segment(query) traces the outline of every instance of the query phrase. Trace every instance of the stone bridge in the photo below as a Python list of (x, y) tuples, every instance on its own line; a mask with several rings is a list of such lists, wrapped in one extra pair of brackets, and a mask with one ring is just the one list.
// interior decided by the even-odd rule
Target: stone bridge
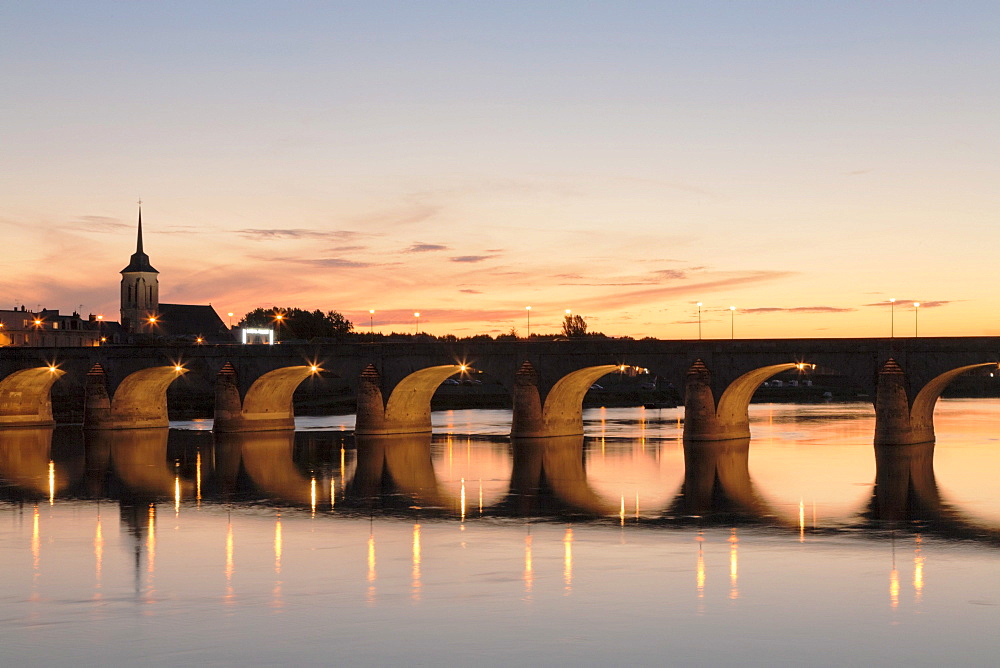
[(582, 402), (587, 390), (604, 375), (642, 369), (685, 390), (684, 439), (691, 441), (716, 441), (750, 437), (748, 404), (761, 383), (780, 372), (808, 367), (841, 374), (875, 398), (877, 444), (904, 444), (934, 441), (933, 410), (937, 399), (950, 381), (962, 373), (999, 366), (999, 337), (943, 337), (939, 338), (665, 341), (604, 339), (538, 342), (435, 342), (252, 346), (235, 345), (170, 347), (116, 346), (97, 348), (3, 348), (0, 352), (0, 427), (52, 425), (51, 392), (54, 383), (66, 384), (85, 397), (84, 426), (89, 429), (123, 429), (167, 426), (167, 387), (179, 382), (214, 386), (216, 432), (266, 431), (294, 428), (292, 397), (299, 384), (316, 373), (338, 376), (350, 385), (357, 398), (357, 435), (378, 435), (431, 432), (430, 401), (435, 391), (447, 378), (476, 370), (497, 381), (511, 394), (513, 406), (511, 435), (520, 438), (567, 436), (583, 433)]

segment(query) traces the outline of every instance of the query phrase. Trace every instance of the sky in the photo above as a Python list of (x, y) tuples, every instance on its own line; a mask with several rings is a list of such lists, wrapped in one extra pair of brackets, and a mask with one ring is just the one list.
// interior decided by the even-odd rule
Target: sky
[(993, 2), (550, 1), (462, 2), (112, 2), (67, 0), (0, 4), (0, 231), (3, 241), (0, 309), (21, 305), (117, 316), (120, 272), (134, 250), (137, 201), (142, 198), (145, 250), (159, 273), (161, 302), (211, 303), (222, 316), (274, 305), (340, 311), (363, 331), (415, 331), (438, 334), (525, 333), (543, 333), (557, 331), (566, 309), (585, 317), (591, 330), (636, 337), (697, 338), (699, 300), (704, 338), (1000, 335), (1000, 304), (995, 257), (1000, 244), (1000, 4)]

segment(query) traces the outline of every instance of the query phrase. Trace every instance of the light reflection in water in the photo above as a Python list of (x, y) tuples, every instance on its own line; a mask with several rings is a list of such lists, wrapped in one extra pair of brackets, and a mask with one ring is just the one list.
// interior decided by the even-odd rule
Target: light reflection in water
[(200, 508), (202, 497), (202, 460), (200, 448), (196, 454), (196, 498), (197, 504)]
[(233, 581), (233, 577), (235, 569), (234, 562), (234, 537), (231, 519), (227, 524), (225, 547), (225, 569), (226, 591), (224, 599), (228, 602), (232, 602), (234, 597)]
[(40, 515), (38, 505), (33, 505), (33, 519), (31, 543), (31, 549), (33, 560), (33, 567), (36, 577), (40, 566), (40, 548), (41, 544), (40, 537)]
[(346, 449), (342, 446), (340, 450), (340, 476), (342, 484), (343, 492), (346, 498), (347, 487), (346, 474)]
[(419, 523), (415, 523), (413, 528), (412, 541), (412, 569), (411, 578), (412, 582), (411, 586), (412, 600), (419, 601), (422, 587), (421, 580), (421, 527)]
[(156, 509), (154, 504), (150, 503), (148, 507), (147, 518), (147, 571), (151, 576), (155, 571), (156, 545)]
[(466, 493), (465, 478), (461, 478), (461, 488), (460, 503), (461, 521), (464, 523), (466, 516)]
[(573, 537), (573, 528), (567, 527), (563, 540), (564, 546), (564, 588), (567, 595), (572, 592), (573, 569), (573, 555), (572, 551)]
[(101, 582), (103, 563), (104, 542), (100, 512), (97, 517), (94, 540), (95, 572), (96, 585), (99, 590), (101, 586)]
[(799, 543), (805, 542), (805, 516), (804, 503), (802, 499), (800, 499), (799, 504)]
[(890, 607), (894, 610), (898, 608), (899, 602), (899, 594), (900, 588), (899, 575), (896, 564), (895, 549), (895, 539), (893, 536), (892, 543), (892, 566), (889, 579), (889, 585)]
[(275, 574), (281, 575), (281, 562), (283, 545), (282, 532), (282, 526), (280, 516), (279, 514), (275, 522), (274, 542), (274, 552), (275, 560), (274, 564)]
[(282, 607), (282, 592), (281, 563), (283, 547), (282, 528), (280, 514), (276, 517), (274, 537), (274, 554), (275, 560), (274, 565), (274, 569), (276, 577), (272, 594), (272, 608), (279, 609)]
[(179, 516), (180, 505), (181, 499), (181, 493), (180, 478), (178, 474), (174, 480), (174, 502), (175, 516)]
[(315, 516), (317, 504), (317, 483), (315, 475), (313, 475), (310, 480), (310, 494), (311, 512), (313, 516)]
[(48, 475), (49, 497), (49, 506), (54, 505), (55, 491), (55, 466), (54, 461), (50, 460), (48, 466)]
[(523, 576), (525, 587), (525, 592), (529, 597), (532, 592), (534, 581), (534, 577), (532, 553), (532, 536), (530, 532), (525, 536), (524, 568), (524, 572)]
[(696, 566), (696, 589), (699, 600), (704, 598), (704, 592), (706, 580), (706, 574), (703, 550), (704, 535), (702, 531), (699, 531), (696, 539), (698, 547)]
[(739, 598), (738, 575), (738, 540), (736, 528), (733, 528), (729, 537), (730, 547), (730, 599), (734, 600)]
[(921, 550), (922, 538), (918, 533), (915, 538), (914, 559), (914, 564), (913, 585), (915, 593), (915, 599), (917, 603), (921, 602), (924, 585), (924, 563), (925, 559), (922, 555)]
[(376, 555), (374, 534), (370, 532), (367, 545), (367, 580), (369, 584), (368, 590), (367, 601), (371, 605), (375, 600), (375, 583), (377, 578), (376, 567)]

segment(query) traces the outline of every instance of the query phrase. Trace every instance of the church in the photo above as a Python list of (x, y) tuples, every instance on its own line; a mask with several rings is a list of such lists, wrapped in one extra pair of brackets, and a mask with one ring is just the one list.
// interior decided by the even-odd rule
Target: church
[(132, 340), (151, 339), (169, 339), (197, 343), (234, 343), (234, 336), (211, 305), (173, 304), (159, 302), (158, 271), (151, 265), (149, 257), (143, 250), (141, 206), (139, 210), (136, 252), (132, 254), (128, 265), (121, 271), (120, 314), (122, 328)]

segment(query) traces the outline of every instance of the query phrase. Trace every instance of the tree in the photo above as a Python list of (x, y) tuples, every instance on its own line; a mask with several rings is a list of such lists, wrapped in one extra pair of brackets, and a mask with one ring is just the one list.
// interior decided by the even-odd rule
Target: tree
[(333, 337), (342, 337), (353, 331), (353, 324), (338, 312), (332, 310), (325, 313), (318, 309), (311, 312), (300, 308), (289, 308), (273, 307), (269, 309), (258, 308), (244, 315), (240, 322), (240, 326), (259, 327), (274, 327), (276, 340), (324, 338)]
[(587, 324), (584, 318), (579, 315), (573, 315), (567, 314), (564, 318), (562, 325), (562, 335), (568, 338), (579, 337), (583, 337), (587, 335)]

